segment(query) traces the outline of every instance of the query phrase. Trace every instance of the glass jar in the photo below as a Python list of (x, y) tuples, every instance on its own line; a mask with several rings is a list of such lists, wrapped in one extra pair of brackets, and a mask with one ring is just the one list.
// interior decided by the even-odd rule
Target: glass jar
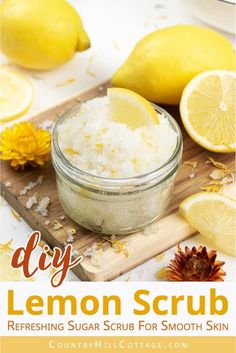
[(81, 104), (78, 104), (59, 118), (54, 128), (52, 143), (52, 160), (56, 173), (57, 188), (59, 200), (64, 210), (70, 218), (83, 227), (99, 233), (110, 234), (128, 234), (142, 229), (161, 217), (164, 213), (170, 201), (174, 184), (176, 173), (181, 161), (182, 155), (182, 136), (181, 131), (176, 121), (163, 109), (156, 105), (153, 105), (157, 113), (161, 114), (169, 121), (177, 136), (176, 146), (174, 152), (164, 165), (148, 173), (134, 177), (124, 178), (107, 178), (93, 175), (86, 172), (75, 167), (68, 161), (63, 153), (60, 149), (58, 142), (58, 126), (68, 119), (72, 117), (80, 111)]

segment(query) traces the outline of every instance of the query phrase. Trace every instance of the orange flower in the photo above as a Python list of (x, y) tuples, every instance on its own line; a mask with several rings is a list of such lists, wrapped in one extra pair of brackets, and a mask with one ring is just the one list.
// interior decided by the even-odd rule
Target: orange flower
[(223, 277), (227, 274), (221, 269), (225, 262), (221, 261), (216, 261), (217, 254), (215, 250), (210, 250), (208, 253), (206, 247), (199, 246), (198, 249), (194, 246), (191, 250), (186, 246), (184, 252), (179, 245), (178, 248), (178, 253), (175, 254), (175, 259), (171, 260), (166, 274), (168, 281), (224, 281)]
[(11, 160), (11, 166), (17, 170), (23, 170), (25, 166), (29, 165), (34, 167), (39, 166), (43, 166), (50, 158), (50, 146), (51, 136), (49, 132), (40, 128), (37, 129), (33, 123), (26, 122), (22, 122), (14, 125), (12, 128), (6, 128), (4, 132), (0, 136), (0, 159), (5, 160)]

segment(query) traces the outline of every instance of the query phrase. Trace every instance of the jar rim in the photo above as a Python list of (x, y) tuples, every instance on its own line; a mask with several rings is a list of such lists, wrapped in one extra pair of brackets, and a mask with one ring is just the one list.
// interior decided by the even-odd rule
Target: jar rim
[[(157, 178), (161, 176), (165, 176), (173, 171), (181, 158), (183, 145), (183, 141), (181, 129), (176, 121), (166, 110), (155, 104), (150, 102), (156, 111), (158, 113), (162, 114), (167, 118), (171, 125), (171, 126), (177, 134), (177, 139), (175, 148), (173, 152), (167, 161), (163, 164), (157, 168), (148, 172), (135, 176), (124, 178), (115, 178), (99, 176), (88, 172), (78, 168), (73, 165), (66, 157), (62, 151), (59, 146), (58, 139), (58, 127), (67, 119), (71, 118), (74, 115), (68, 115), (73, 113), (77, 114), (82, 103), (89, 101), (98, 97), (93, 97), (93, 98), (81, 100), (81, 102), (75, 105), (71, 108), (62, 114), (57, 121), (53, 129), (52, 138), (52, 151), (55, 151), (56, 155), (59, 159), (63, 167), (63, 170), (66, 169), (68, 175), (71, 180), (71, 175), (76, 175), (81, 178), (85, 180), (89, 181), (93, 180), (93, 184), (97, 182), (97, 184), (107, 186), (111, 185), (115, 187), (120, 187), (130, 185), (139, 185), (147, 182)], [(52, 161), (57, 165), (54, 157), (52, 153)]]

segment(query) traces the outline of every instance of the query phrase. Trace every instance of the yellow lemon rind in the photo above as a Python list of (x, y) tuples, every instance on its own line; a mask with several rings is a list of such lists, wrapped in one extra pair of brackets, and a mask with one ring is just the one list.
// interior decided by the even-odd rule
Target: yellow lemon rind
[(195, 87), (197, 82), (198, 82), (203, 78), (208, 76), (212, 74), (220, 74), (229, 73), (236, 77), (236, 73), (234, 71), (226, 70), (211, 70), (199, 74), (194, 77), (187, 85), (184, 89), (182, 95), (180, 103), (180, 113), (182, 122), (186, 130), (191, 138), (198, 144), (202, 147), (212, 152), (223, 153), (230, 153), (235, 152), (236, 148), (236, 142), (232, 144), (226, 144), (216, 145), (212, 144), (205, 138), (199, 134), (193, 129), (191, 124), (188, 118), (187, 107), (187, 99), (191, 93), (193, 88)]
[(33, 86), (30, 80), (22, 74), (7, 68), (1, 67), (0, 68), (0, 75), (1, 77), (1, 72), (4, 72), (4, 74), (9, 74), (9, 76), (16, 77), (26, 84), (28, 85), (28, 98), (29, 99), (25, 100), (25, 104), (20, 108), (19, 109), (15, 109), (10, 112), (3, 117), (0, 117), (0, 123), (3, 123), (11, 121), (25, 114), (30, 108), (32, 106), (34, 93)]
[[(140, 95), (126, 88), (112, 87), (113, 88), (108, 88), (107, 92), (109, 99), (114, 99), (114, 97), (127, 101), (127, 108), (128, 110), (128, 105), (133, 105), (137, 108), (142, 112), (142, 116), (147, 123), (146, 125), (154, 125), (159, 124), (158, 114), (150, 102)], [(127, 115), (127, 124), (129, 123), (128, 118), (129, 120), (129, 115)], [(138, 122), (137, 120), (137, 124), (138, 126)]]

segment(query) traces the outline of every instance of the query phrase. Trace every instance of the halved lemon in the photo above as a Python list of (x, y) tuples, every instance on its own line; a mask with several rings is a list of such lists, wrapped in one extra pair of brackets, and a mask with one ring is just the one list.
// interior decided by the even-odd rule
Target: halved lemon
[(33, 96), (33, 91), (32, 86), (29, 80), (22, 75), (14, 72), (6, 68), (2, 67), (0, 70), (0, 122), (8, 121), (14, 119), (27, 111), (31, 105)]
[(221, 194), (210, 192), (201, 192), (192, 195), (184, 200), (180, 205), (180, 211), (190, 224), (195, 228), (213, 244), (218, 248), (230, 255), (236, 256), (236, 202), (232, 199)]
[(130, 90), (122, 88), (109, 88), (107, 91), (108, 96), (110, 105), (110, 109), (112, 120), (116, 122), (126, 124), (129, 128), (134, 129), (139, 128), (144, 126), (158, 124), (159, 122), (157, 113), (149, 101), (144, 98), (138, 94)]
[(216, 152), (234, 152), (236, 144), (236, 117), (235, 113), (236, 103), (236, 73), (232, 71), (222, 70), (213, 70), (204, 72), (196, 76), (188, 83), (183, 92), (180, 104), (180, 112), (183, 123), (187, 131), (194, 141), (208, 150)]

